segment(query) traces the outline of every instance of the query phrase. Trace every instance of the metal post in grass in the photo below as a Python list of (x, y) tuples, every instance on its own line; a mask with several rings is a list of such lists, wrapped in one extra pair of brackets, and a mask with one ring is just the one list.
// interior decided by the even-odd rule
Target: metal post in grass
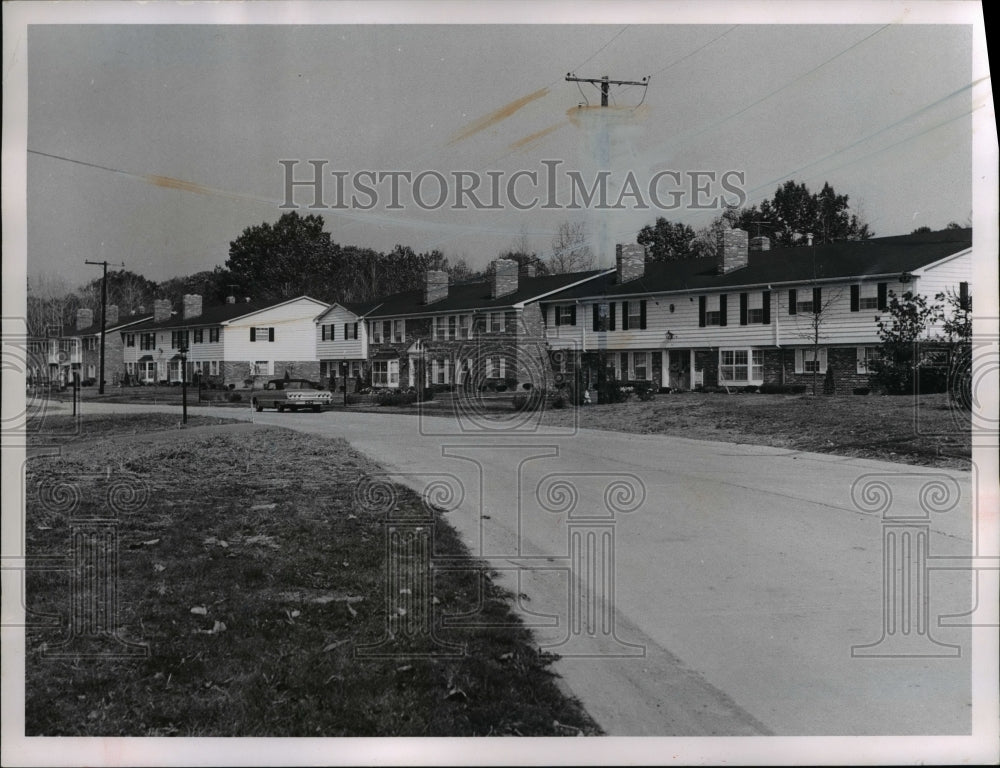
[(185, 343), (181, 342), (178, 350), (180, 358), (181, 368), (182, 404), (182, 423), (187, 424), (187, 390), (186, 367), (186, 356), (188, 349)]

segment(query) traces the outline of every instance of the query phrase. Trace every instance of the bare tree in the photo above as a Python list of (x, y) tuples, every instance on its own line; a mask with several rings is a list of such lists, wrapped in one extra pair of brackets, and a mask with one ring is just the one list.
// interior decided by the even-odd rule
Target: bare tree
[(46, 326), (62, 326), (68, 319), (68, 314), (71, 310), (70, 291), (65, 279), (57, 274), (48, 272), (38, 273), (28, 278), (27, 293), (27, 316), (26, 320), (29, 334), (37, 336), (44, 336)]
[(593, 252), (589, 244), (589, 238), (585, 222), (570, 222), (566, 221), (559, 224), (558, 230), (552, 241), (552, 254), (546, 262), (551, 273), (566, 273), (582, 271), (592, 268), (594, 261)]

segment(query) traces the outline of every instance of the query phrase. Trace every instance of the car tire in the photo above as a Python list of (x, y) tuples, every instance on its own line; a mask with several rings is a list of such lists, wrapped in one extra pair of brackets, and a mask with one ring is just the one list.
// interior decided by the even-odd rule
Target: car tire
[(317, 405), (313, 405), (312, 409), (314, 413), (320, 413), (322, 409), (321, 410), (321, 406)]
[(255, 399), (253, 402), (253, 406), (254, 406), (256, 412), (262, 412), (263, 410), (263, 406), (259, 401)]
[(276, 404), (276, 406), (277, 412), (282, 413), (284, 412), (285, 408), (284, 404)]

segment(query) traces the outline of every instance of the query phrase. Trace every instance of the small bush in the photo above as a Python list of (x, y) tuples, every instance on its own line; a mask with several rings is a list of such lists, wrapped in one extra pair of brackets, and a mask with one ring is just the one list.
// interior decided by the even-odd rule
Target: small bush
[(788, 384), (766, 383), (760, 386), (759, 391), (763, 394), (801, 394), (806, 393), (807, 385), (803, 384)]
[(411, 405), (417, 402), (417, 397), (415, 393), (403, 392), (384, 392), (376, 396), (376, 402), (381, 406), (396, 406)]
[(852, 390), (854, 395), (866, 395), (870, 394), (870, 387), (859, 387)]
[(235, 392), (231, 392), (228, 396), (228, 401), (234, 403), (242, 401), (242, 397), (240, 393)]
[(757, 385), (748, 385), (741, 388), (740, 391), (744, 393), (754, 394), (759, 393), (760, 389)]
[(563, 409), (566, 407), (567, 403), (566, 397), (562, 394), (557, 394), (553, 399), (550, 406), (554, 409)]
[(516, 394), (512, 399), (512, 406), (514, 410), (519, 412), (527, 410), (532, 411), (538, 410), (543, 404), (543, 396), (538, 389), (527, 394)]
[(531, 390), (533, 386), (534, 385), (530, 382), (526, 382), (522, 384), (522, 389), (526, 390)]
[(231, 383), (227, 385), (229, 390), (234, 390), (236, 386), (235, 383)]
[(672, 392), (673, 390), (671, 387), (667, 386), (661, 386), (658, 390), (659, 394), (668, 394)]
[(656, 393), (651, 382), (645, 381), (640, 381), (635, 383), (633, 390), (637, 397), (642, 401), (648, 401), (653, 399)]

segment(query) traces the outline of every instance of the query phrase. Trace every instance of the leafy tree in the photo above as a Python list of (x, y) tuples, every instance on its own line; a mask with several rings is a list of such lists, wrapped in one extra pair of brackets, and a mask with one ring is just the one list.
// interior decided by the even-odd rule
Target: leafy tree
[(647, 246), (650, 260), (666, 262), (694, 258), (698, 255), (693, 249), (692, 245), (696, 235), (694, 230), (688, 225), (678, 222), (671, 222), (663, 217), (658, 217), (653, 225), (646, 225), (640, 231), (636, 239), (639, 244)]
[(341, 264), (340, 249), (325, 230), (323, 218), (316, 215), (301, 216), (295, 211), (285, 213), (274, 225), (266, 223), (245, 229), (242, 234), (230, 243), (229, 257), (225, 265), (236, 281), (254, 298), (281, 300), (305, 294), (325, 296), (336, 290), (336, 282)]
[(930, 227), (925, 225), (917, 228), (912, 231), (911, 234), (929, 233), (932, 231)]
[(876, 323), (880, 344), (879, 356), (870, 362), (870, 380), (889, 394), (906, 394), (914, 391), (914, 385), (920, 366), (933, 361), (920, 350), (918, 342), (925, 340), (930, 326), (940, 314), (941, 306), (931, 303), (922, 295), (907, 291), (899, 298), (890, 290), (888, 294), (887, 316), (876, 316)]
[(939, 318), (944, 332), (946, 363), (949, 375), (948, 390), (951, 399), (964, 409), (971, 409), (972, 405), (971, 389), (972, 369), (972, 296), (951, 290), (935, 295), (935, 300), (943, 304)]

